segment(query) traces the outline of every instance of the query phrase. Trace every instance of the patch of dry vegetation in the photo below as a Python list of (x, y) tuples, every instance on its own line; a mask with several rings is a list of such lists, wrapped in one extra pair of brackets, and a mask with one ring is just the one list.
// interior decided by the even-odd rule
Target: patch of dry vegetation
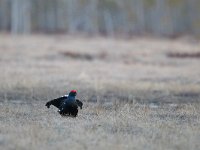
[[(146, 38), (136, 38), (124, 40), (120, 39), (109, 39), (98, 37), (93, 38), (61, 36), (51, 36), (49, 37), (41, 35), (29, 36), (11, 36), (2, 34), (0, 37), (0, 86), (0, 149), (7, 149), (103, 149), (200, 149), (200, 121), (199, 119), (200, 115), (199, 104), (200, 98), (199, 59), (168, 57), (168, 53), (181, 54), (199, 53), (199, 42), (193, 43), (180, 39), (173, 40)], [(46, 109), (44, 105), (46, 101), (64, 94), (71, 89), (77, 89), (79, 98), (83, 100), (84, 104), (84, 108), (80, 111), (77, 118), (67, 118), (59, 116), (56, 108)]]

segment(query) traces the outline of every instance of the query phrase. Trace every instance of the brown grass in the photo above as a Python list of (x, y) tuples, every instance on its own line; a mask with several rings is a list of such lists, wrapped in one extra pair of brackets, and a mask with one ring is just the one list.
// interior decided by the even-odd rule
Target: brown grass
[[(173, 40), (150, 38), (116, 39), (97, 37), (88, 38), (84, 37), (54, 36), (35, 35), (31, 36), (13, 36), (2, 34), (0, 36), (0, 108), (0, 149), (7, 149), (110, 149), (161, 149), (165, 150), (174, 149), (189, 149), (193, 150), (200, 149), (199, 139), (200, 141), (200, 112), (199, 108), (200, 96), (200, 78), (199, 59), (183, 59), (174, 57), (172, 58), (167, 56), (168, 53), (181, 54), (200, 53), (199, 42), (192, 43), (188, 40), (180, 39)], [(72, 89), (78, 89), (78, 97), (84, 102), (84, 109), (80, 110), (77, 118), (68, 118), (59, 116), (55, 107), (48, 109), (44, 106), (46, 101), (64, 94)]]

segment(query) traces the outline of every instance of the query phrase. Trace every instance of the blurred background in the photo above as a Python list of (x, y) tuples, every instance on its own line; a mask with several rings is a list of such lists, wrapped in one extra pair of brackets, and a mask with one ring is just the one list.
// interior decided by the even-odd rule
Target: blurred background
[[(120, 150), (133, 149), (142, 150), (146, 149), (151, 150), (200, 150), (200, 44), (200, 0), (0, 0), (0, 136), (0, 149), (4, 150), (27, 149), (32, 150), (45, 149), (52, 150), (56, 149), (63, 150), (67, 148), (71, 150), (83, 149), (88, 150)], [(78, 93), (77, 98), (83, 101), (84, 105), (77, 118), (62, 118), (57, 112), (57, 108), (52, 107), (48, 110), (45, 106), (47, 101), (69, 93), (71, 89), (76, 89)]]
[(0, 0), (0, 31), (16, 33), (78, 33), (99, 34), (112, 36), (119, 35), (139, 35), (149, 33), (153, 35), (162, 35), (170, 37), (178, 36), (188, 34), (199, 36), (200, 34), (200, 0), (123, 0), (125, 1), (119, 0), (41, 0)]

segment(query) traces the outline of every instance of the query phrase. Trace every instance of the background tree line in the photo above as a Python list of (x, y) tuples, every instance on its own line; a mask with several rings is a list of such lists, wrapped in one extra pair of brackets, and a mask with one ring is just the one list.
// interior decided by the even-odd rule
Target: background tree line
[(30, 33), (34, 32), (55, 33), (74, 33), (81, 32), (95, 34), (105, 34), (109, 35), (122, 34), (136, 34), (151, 33), (155, 35), (163, 35), (170, 36), (182, 34), (191, 34), (200, 35), (200, 0), (0, 0), (0, 31), (6, 31), (14, 33)]

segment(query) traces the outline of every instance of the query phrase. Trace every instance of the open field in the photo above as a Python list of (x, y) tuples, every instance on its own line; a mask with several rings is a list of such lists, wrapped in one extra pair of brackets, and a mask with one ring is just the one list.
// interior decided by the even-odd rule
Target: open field
[[(51, 35), (13, 36), (5, 34), (0, 34), (0, 138), (0, 149), (62, 149), (129, 149), (168, 150), (172, 149), (191, 150), (195, 150), (200, 149), (200, 67), (200, 40), (187, 37), (176, 39), (169, 39), (142, 37), (137, 37), (129, 39), (112, 39), (100, 37), (72, 36)], [(78, 93), (78, 98), (84, 102), (84, 108), (80, 110), (77, 118), (62, 117), (57, 113), (57, 109), (54, 106), (49, 109), (45, 108), (46, 101), (65, 94), (72, 89), (77, 89)]]

